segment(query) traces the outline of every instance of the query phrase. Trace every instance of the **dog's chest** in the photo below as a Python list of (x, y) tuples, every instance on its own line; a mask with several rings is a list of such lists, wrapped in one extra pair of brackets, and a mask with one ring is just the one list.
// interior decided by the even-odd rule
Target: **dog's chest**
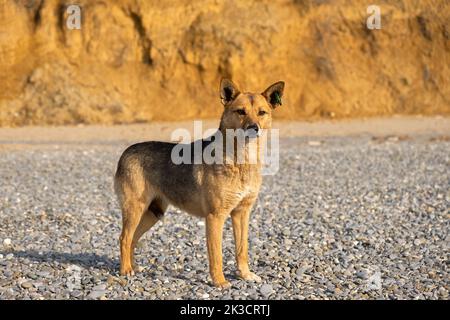
[(207, 191), (203, 193), (203, 200), (209, 210), (214, 211), (222, 209), (225, 210), (231, 210), (237, 206), (243, 199), (249, 196), (258, 193), (261, 181), (261, 177), (258, 171), (254, 170), (241, 170), (233, 168), (227, 168), (224, 170), (220, 167), (218, 170), (209, 173), (204, 180), (204, 186), (202, 189)]
[(228, 188), (223, 192), (223, 196), (224, 198), (228, 198), (232, 201), (235, 202), (239, 202), (243, 199), (256, 192), (257, 192), (256, 188), (255, 188), (250, 185), (244, 185), (246, 186), (241, 186), (241, 188)]

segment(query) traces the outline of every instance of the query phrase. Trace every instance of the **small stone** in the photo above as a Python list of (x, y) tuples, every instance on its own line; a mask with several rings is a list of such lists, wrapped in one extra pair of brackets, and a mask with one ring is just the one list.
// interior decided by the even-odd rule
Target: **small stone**
[(136, 269), (137, 272), (143, 272), (144, 271), (144, 267), (142, 266), (137, 266)]
[(202, 221), (198, 221), (197, 224), (199, 226), (204, 226), (205, 224), (205, 222), (201, 220)]
[(442, 297), (446, 298), (448, 296), (448, 292), (444, 287), (440, 287), (438, 291), (439, 295)]
[(127, 285), (128, 281), (127, 279), (123, 277), (119, 277), (117, 281), (118, 281), (118, 282), (122, 287)]
[(97, 285), (92, 288), (92, 291), (105, 291), (106, 289), (106, 285), (104, 284), (99, 284), (101, 285)]
[(31, 282), (26, 281), (22, 283), (21, 282), (21, 287), (25, 289), (28, 289), (32, 287), (33, 286)]
[(69, 265), (66, 269), (66, 271), (71, 272), (81, 272), (81, 267), (80, 267), (76, 265)]
[(368, 286), (368, 290), (380, 290), (382, 287), (381, 278), (381, 274), (380, 272), (376, 272), (371, 276), (370, 276), (368, 280), (369, 282)]
[(165, 262), (166, 258), (163, 256), (161, 256), (157, 258), (157, 262), (158, 264), (162, 264)]
[(91, 291), (87, 297), (89, 299), (98, 299), (102, 297), (106, 294), (106, 291), (100, 290), (102, 291)]
[(308, 145), (313, 146), (319, 146), (321, 145), (321, 141), (308, 141)]
[(271, 285), (267, 284), (263, 284), (260, 289), (260, 293), (265, 296), (269, 296), (272, 293), (273, 289)]
[(361, 270), (356, 273), (356, 277), (360, 278), (361, 279), (367, 279), (368, 277), (368, 272), (365, 270)]
[(298, 277), (301, 277), (306, 270), (306, 268), (301, 267), (297, 269), (296, 272), (295, 272)]
[(328, 283), (330, 284), (327, 284), (326, 288), (328, 292), (333, 293), (334, 293), (336, 289), (334, 285), (332, 283)]
[(12, 240), (8, 238), (6, 238), (3, 240), (3, 244), (6, 246), (10, 246), (12, 244)]
[(75, 290), (71, 292), (70, 295), (75, 298), (79, 298), (82, 297), (83, 293), (83, 292), (79, 290)]

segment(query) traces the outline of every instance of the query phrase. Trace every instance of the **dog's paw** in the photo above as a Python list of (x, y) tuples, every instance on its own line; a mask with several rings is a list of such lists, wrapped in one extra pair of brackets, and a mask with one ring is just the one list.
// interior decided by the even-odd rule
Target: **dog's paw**
[(132, 267), (126, 268), (125, 267), (120, 269), (120, 275), (125, 276), (134, 276), (135, 274), (135, 273)]
[(225, 280), (224, 281), (218, 282), (213, 282), (213, 283), (216, 288), (223, 289), (227, 289), (231, 287), (231, 286), (230, 282), (229, 282)]
[(254, 273), (249, 271), (245, 273), (242, 273), (238, 271), (237, 274), (237, 275), (239, 278), (244, 280), (247, 281), (261, 282), (261, 277), (260, 277)]

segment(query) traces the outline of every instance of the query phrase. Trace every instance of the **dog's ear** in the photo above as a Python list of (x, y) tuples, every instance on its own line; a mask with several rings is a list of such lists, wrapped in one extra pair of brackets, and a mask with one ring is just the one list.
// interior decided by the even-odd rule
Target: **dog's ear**
[(266, 89), (262, 94), (266, 99), (271, 106), (274, 109), (279, 106), (282, 105), (282, 99), (284, 88), (285, 83), (282, 81), (280, 81), (273, 84)]
[(229, 104), (231, 102), (239, 95), (240, 91), (236, 85), (230, 80), (225, 78), (224, 77), (221, 81), (220, 86), (220, 95), (222, 104), (225, 105)]

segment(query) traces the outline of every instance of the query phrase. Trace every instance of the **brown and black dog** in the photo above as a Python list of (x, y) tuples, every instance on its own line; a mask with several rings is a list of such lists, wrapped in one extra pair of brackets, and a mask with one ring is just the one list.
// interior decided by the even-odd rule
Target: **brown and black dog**
[[(115, 190), (122, 208), (123, 225), (120, 241), (121, 260), (119, 272), (123, 275), (132, 275), (134, 271), (134, 249), (142, 235), (152, 227), (163, 215), (170, 204), (188, 213), (205, 219), (207, 247), (210, 271), (213, 284), (224, 289), (230, 286), (223, 274), (222, 265), (222, 234), (224, 222), (231, 215), (234, 234), (238, 277), (252, 281), (261, 281), (260, 277), (250, 271), (248, 263), (248, 233), (250, 212), (259, 192), (262, 179), (260, 159), (255, 163), (239, 163), (234, 156), (224, 163), (205, 164), (191, 163), (175, 164), (172, 160), (172, 150), (177, 145), (173, 143), (152, 141), (132, 145), (125, 150), (119, 161), (114, 182)], [(223, 79), (220, 85), (220, 96), (224, 109), (218, 131), (225, 139), (231, 130), (241, 130), (252, 133), (249, 139), (258, 141), (260, 131), (270, 129), (272, 121), (272, 111), (281, 104), (284, 87), (284, 82), (278, 82), (270, 86), (262, 93), (242, 93), (231, 80)], [(207, 145), (214, 142), (201, 140), (202, 151)], [(242, 148), (249, 148), (246, 142)], [(224, 153), (224, 158), (228, 159), (229, 155)], [(194, 141), (191, 145), (194, 150)]]

